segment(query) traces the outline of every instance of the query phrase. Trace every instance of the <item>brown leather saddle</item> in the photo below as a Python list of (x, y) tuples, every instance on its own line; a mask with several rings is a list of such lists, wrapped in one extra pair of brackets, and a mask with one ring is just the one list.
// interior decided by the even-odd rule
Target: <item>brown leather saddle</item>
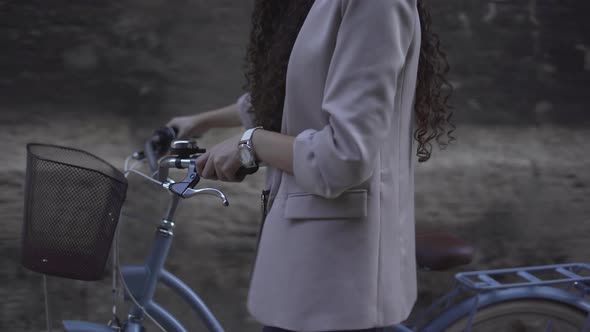
[(440, 231), (442, 232), (422, 232), (416, 234), (416, 255), (418, 267), (427, 270), (445, 270), (468, 264), (472, 261), (474, 251), (473, 247), (457, 237), (449, 233)]

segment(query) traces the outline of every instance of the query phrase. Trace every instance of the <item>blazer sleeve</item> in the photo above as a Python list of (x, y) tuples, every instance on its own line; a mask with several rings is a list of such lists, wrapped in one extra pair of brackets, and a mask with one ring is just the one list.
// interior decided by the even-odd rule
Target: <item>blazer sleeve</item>
[(237, 108), (240, 119), (242, 126), (248, 129), (254, 127), (254, 115), (251, 110), (250, 95), (249, 93), (245, 93), (237, 99)]
[(383, 142), (390, 129), (394, 112), (400, 112), (396, 107), (399, 103), (396, 96), (397, 85), (413, 35), (416, 0), (341, 0), (342, 19), (338, 32), (334, 51), (329, 66), (322, 104), (322, 111), (328, 113), (328, 124), (319, 130), (307, 129), (299, 133), (295, 138), (293, 149), (293, 174), (296, 183), (306, 191), (327, 198), (335, 198), (347, 189), (360, 184), (368, 179), (372, 174), (381, 144), (395, 144), (395, 142)]

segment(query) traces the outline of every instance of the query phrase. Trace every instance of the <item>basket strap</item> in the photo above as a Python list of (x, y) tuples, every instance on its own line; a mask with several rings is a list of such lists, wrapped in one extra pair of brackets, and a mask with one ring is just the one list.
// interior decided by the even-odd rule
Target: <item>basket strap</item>
[[(118, 278), (117, 270), (118, 250), (117, 245), (116, 243), (111, 247), (113, 247), (112, 270), (112, 305), (113, 303), (112, 310), (113, 318), (117, 317), (116, 316), (116, 307), (117, 285), (117, 276)], [(118, 240), (118, 229), (116, 229), (115, 232), (115, 238), (114, 240), (115, 242)]]
[(120, 332), (121, 323), (117, 315), (117, 298), (119, 289), (118, 288), (118, 279), (119, 275), (118, 270), (118, 261), (119, 259), (118, 244), (119, 228), (117, 227), (115, 231), (114, 238), (112, 245), (113, 250), (112, 263), (112, 318), (108, 323), (109, 326), (117, 328)]
[(48, 296), (47, 285), (47, 278), (45, 274), (43, 274), (43, 288), (44, 292), (45, 308), (47, 331), (48, 332), (52, 332), (52, 325), (51, 314)]

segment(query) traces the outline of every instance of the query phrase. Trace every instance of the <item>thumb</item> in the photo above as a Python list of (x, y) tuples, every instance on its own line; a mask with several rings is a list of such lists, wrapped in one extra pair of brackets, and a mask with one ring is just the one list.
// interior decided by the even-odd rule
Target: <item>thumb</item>
[(187, 130), (183, 127), (179, 126), (176, 126), (177, 130), (178, 130), (177, 137), (178, 138), (182, 138), (180, 139), (186, 138), (187, 134)]
[(177, 137), (179, 138), (183, 135), (185, 130), (183, 125), (182, 127), (179, 122), (176, 118), (171, 119), (166, 125), (166, 127), (171, 128), (176, 128), (177, 132)]
[(201, 174), (204, 167), (207, 161), (209, 156), (209, 152), (208, 151), (196, 158), (195, 163), (198, 175), (199, 174)]

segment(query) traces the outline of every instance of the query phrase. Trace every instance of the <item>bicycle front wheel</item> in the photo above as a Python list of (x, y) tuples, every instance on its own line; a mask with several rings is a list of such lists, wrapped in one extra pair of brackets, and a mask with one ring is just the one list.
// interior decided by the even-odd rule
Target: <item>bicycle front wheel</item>
[[(580, 332), (584, 326), (588, 313), (573, 306), (559, 302), (541, 299), (521, 299), (504, 302), (501, 302), (480, 308), (474, 315), (470, 332), (526, 332), (539, 331)], [(444, 332), (464, 332), (469, 316), (465, 316), (453, 323), (444, 330)]]

